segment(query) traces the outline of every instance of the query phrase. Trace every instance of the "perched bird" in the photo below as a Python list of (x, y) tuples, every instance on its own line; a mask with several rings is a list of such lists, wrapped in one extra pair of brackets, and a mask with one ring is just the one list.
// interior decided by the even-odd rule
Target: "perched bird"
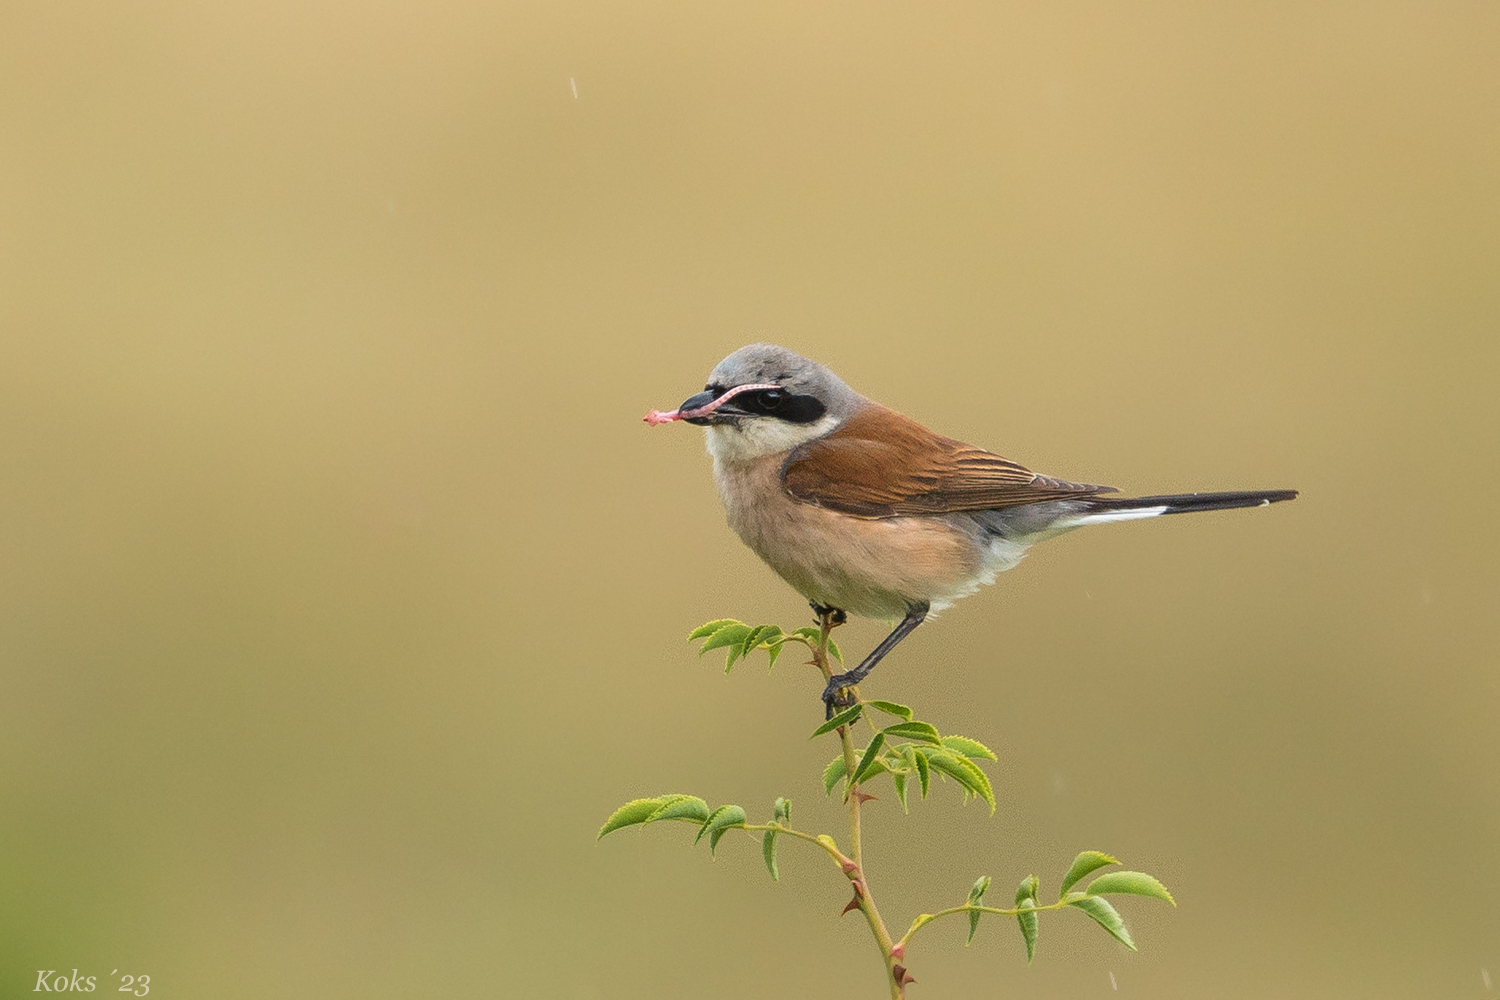
[(1296, 490), (1264, 490), (1118, 498), (1113, 487), (1081, 484), (1041, 475), (991, 452), (940, 435), (856, 392), (827, 367), (782, 347), (756, 343), (733, 352), (714, 368), (703, 391), (670, 412), (651, 411), (644, 420), (651, 425), (680, 420), (704, 426), (716, 482), (731, 527), (756, 554), (822, 613), (843, 612), (900, 623), (856, 668), (832, 677), (822, 695), (828, 712), (930, 613), (944, 609), (1017, 564), (1032, 544), (1085, 525), (1180, 513), (1261, 506), (1297, 497)]

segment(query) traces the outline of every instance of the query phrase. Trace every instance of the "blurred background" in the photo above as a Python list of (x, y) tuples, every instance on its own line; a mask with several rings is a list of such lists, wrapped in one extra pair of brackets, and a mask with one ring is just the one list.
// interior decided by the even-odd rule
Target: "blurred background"
[[(891, 926), (955, 901), (985, 872), (1001, 894), (1035, 871), (1049, 891), (1078, 849), (1101, 848), (1164, 879), (1181, 904), (1121, 903), (1142, 951), (1130, 954), (1076, 913), (1047, 918), (1032, 967), (1010, 922), (986, 922), (966, 952), (961, 921), (929, 929), (911, 954), (912, 996), (1489, 997), (1500, 978), (1500, 577), (1494, 497), (1500, 484), (1500, 9), (1491, 3), (1112, 4), (910, 3), (96, 3), (62, 1), (0, 11), (0, 996), (31, 995), (38, 970), (146, 976), (158, 997), (883, 997), (875, 952), (827, 861), (784, 843), (780, 883), (766, 877), (757, 841), (732, 836), (713, 862), (684, 825), (593, 838), (619, 802), (671, 790), (744, 804), (757, 819), (785, 794), (801, 827), (845, 836), (843, 812), (821, 794), (820, 681), (794, 657), (724, 673), (682, 639), (715, 616), (803, 625), (808, 609), (726, 529), (698, 429), (639, 422), (695, 393), (718, 358), (748, 341), (774, 340), (830, 364), (859, 390), (932, 426), (1048, 473), (1137, 493), (1295, 486), (1302, 499), (1275, 508), (1098, 528), (1058, 540), (909, 639), (864, 688), (997, 749), (995, 817), (943, 785), (903, 818), (888, 795), (866, 812), (869, 878)], [(850, 655), (869, 650), (885, 626), (861, 621), (839, 633)]]

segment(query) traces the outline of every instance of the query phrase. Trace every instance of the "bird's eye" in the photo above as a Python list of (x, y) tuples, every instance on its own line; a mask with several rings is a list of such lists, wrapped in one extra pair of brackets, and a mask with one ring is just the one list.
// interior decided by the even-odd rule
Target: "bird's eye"
[(759, 393), (759, 401), (764, 409), (769, 410), (774, 410), (780, 405), (785, 397), (784, 392), (778, 389), (768, 389)]

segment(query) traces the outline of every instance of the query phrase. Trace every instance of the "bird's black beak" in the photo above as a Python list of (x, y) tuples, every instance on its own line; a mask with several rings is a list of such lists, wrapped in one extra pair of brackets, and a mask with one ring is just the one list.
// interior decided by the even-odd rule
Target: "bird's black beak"
[(689, 423), (701, 426), (706, 426), (731, 422), (733, 417), (747, 415), (745, 411), (734, 406), (732, 402), (727, 402), (709, 413), (701, 416), (686, 416), (691, 412), (702, 408), (715, 401), (722, 393), (706, 391), (695, 395), (684, 401), (679, 408), (678, 412), (685, 415), (680, 418)]

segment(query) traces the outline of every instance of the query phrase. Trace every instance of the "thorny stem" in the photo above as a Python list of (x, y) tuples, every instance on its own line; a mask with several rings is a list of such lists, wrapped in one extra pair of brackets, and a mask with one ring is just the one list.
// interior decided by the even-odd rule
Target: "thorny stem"
[[(849, 808), (851, 857), (841, 862), (841, 868), (854, 887), (854, 903), (866, 918), (881, 954), (892, 1000), (902, 1000), (904, 993), (903, 975), (896, 974), (897, 953), (893, 953), (893, 941), (879, 913), (864, 876), (861, 834), (861, 810), (862, 800), (859, 788), (854, 782), (858, 760), (846, 725), (837, 730), (841, 740), (846, 772), (846, 791)], [(835, 625), (832, 610), (819, 615), (820, 635), (818, 646), (813, 650), (814, 662), (828, 681), (833, 675), (827, 652), (830, 632)]]

